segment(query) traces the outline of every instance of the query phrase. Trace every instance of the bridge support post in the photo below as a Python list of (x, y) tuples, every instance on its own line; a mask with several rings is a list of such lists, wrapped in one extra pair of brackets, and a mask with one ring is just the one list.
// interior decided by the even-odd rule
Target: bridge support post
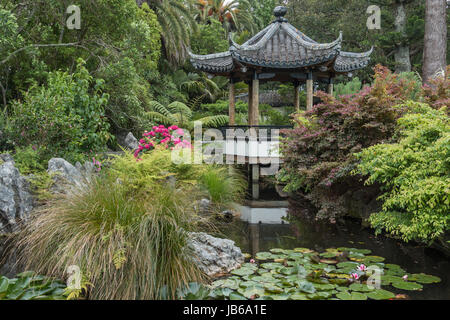
[(252, 199), (254, 200), (258, 200), (260, 195), (259, 188), (260, 173), (260, 169), (259, 164), (251, 164), (251, 173)]

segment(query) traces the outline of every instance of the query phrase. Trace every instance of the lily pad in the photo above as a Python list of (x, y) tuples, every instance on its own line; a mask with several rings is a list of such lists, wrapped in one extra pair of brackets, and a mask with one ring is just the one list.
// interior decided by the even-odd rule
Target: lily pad
[(240, 294), (236, 292), (232, 292), (231, 294), (230, 292), (229, 299), (232, 300), (247, 300), (247, 298)]
[(307, 296), (307, 294), (299, 292), (297, 292), (295, 293), (290, 296), (290, 300), (309, 300)]
[(341, 292), (336, 294), (336, 297), (342, 300), (367, 300), (367, 295), (364, 294), (359, 292), (350, 292), (352, 293), (346, 292)]
[(376, 262), (381, 262), (385, 261), (385, 258), (384, 257), (376, 256), (365, 256), (364, 261), (365, 263)]
[(295, 248), (294, 250), (295, 252), (306, 253), (313, 253), (314, 251), (310, 249), (306, 248)]
[(333, 290), (335, 287), (335, 285), (331, 284), (314, 284), (315, 288), (320, 291), (326, 291)]
[(415, 291), (416, 290), (420, 290), (424, 287), (420, 284), (415, 282), (411, 282), (402, 280), (402, 281), (393, 282), (392, 285), (394, 287), (398, 289)]
[(349, 287), (351, 290), (361, 292), (369, 292), (374, 290), (373, 288), (369, 288), (368, 285), (364, 284), (354, 283), (349, 286)]
[(274, 293), (276, 294), (283, 293), (284, 291), (283, 289), (277, 286), (268, 284), (264, 286), (265, 290), (270, 293)]
[(271, 270), (275, 269), (279, 269), (283, 268), (283, 265), (279, 263), (265, 263), (261, 264), (261, 267), (265, 269)]
[(239, 288), (237, 291), (246, 298), (249, 299), (256, 296), (261, 296), (264, 294), (265, 290), (262, 286), (249, 286), (251, 287), (243, 288)]
[(419, 274), (408, 274), (408, 280), (413, 281), (415, 281), (419, 283), (426, 284), (437, 283), (441, 281), (440, 277), (429, 275), (422, 273)]
[(358, 265), (358, 263), (354, 262), (341, 262), (337, 264), (337, 267), (340, 268), (356, 268)]
[(268, 260), (273, 258), (273, 254), (269, 252), (258, 252), (257, 254), (256, 252), (255, 258), (258, 260)]
[(334, 258), (339, 255), (339, 252), (323, 252), (325, 253), (321, 253), (320, 256), (324, 258)]
[(339, 263), (337, 262), (339, 261), (328, 259), (321, 259), (320, 262), (326, 264), (331, 264), (331, 265)]
[(390, 299), (395, 298), (395, 294), (389, 291), (382, 289), (378, 289), (376, 290), (375, 290), (366, 294), (368, 298), (375, 300), (386, 300)]
[(255, 273), (255, 269), (253, 268), (245, 267), (241, 267), (241, 268), (231, 271), (231, 275), (232, 274), (240, 276), (243, 276), (250, 275)]
[(393, 283), (394, 282), (400, 282), (404, 281), (401, 277), (390, 275), (381, 275), (381, 280), (383, 285), (388, 285)]
[(308, 294), (307, 296), (309, 299), (314, 300), (321, 300), (330, 298), (333, 295), (329, 292), (314, 292), (316, 293)]
[(308, 293), (315, 293), (316, 291), (315, 286), (310, 282), (303, 280), (299, 281), (298, 282), (298, 289), (303, 292)]

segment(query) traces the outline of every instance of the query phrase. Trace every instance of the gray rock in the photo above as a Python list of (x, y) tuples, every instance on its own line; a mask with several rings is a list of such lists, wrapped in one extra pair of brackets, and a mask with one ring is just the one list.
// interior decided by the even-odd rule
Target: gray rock
[(11, 156), (2, 155), (2, 161), (0, 164), (0, 234), (15, 231), (17, 228), (18, 223), (28, 220), (31, 211), (33, 207), (33, 199), (30, 191), (28, 182), (25, 177), (22, 176), (17, 168), (16, 168)]
[(209, 276), (213, 277), (217, 275), (227, 273), (241, 266), (245, 259), (239, 247), (238, 248), (232, 240), (216, 238), (205, 233), (190, 233), (190, 238), (187, 246), (192, 250), (199, 268)]
[(139, 145), (138, 141), (131, 132), (129, 132), (124, 141), (125, 147), (131, 150), (135, 150), (138, 149)]
[(83, 166), (78, 162), (74, 167), (72, 164), (61, 158), (51, 158), (48, 163), (48, 173), (52, 176), (54, 183), (51, 190), (54, 192), (65, 193), (70, 189), (83, 188), (87, 186), (87, 184), (95, 171), (95, 167), (93, 163), (89, 162), (85, 162)]
[(199, 201), (199, 209), (200, 213), (206, 213), (208, 212), (211, 205), (211, 201), (208, 199), (204, 198)]

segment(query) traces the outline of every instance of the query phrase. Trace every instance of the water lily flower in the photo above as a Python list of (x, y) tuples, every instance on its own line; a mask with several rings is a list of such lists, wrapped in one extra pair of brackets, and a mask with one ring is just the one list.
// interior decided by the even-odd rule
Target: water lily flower
[(253, 259), (250, 259), (250, 263), (254, 264), (255, 263), (257, 262)]
[(358, 280), (359, 279), (359, 275), (356, 273), (352, 273), (351, 276), (354, 280)]
[(405, 281), (409, 280), (408, 279), (408, 275), (405, 275), (401, 278)]
[(363, 264), (361, 264), (361, 265), (357, 267), (357, 270), (365, 272), (366, 270), (367, 272), (367, 267)]

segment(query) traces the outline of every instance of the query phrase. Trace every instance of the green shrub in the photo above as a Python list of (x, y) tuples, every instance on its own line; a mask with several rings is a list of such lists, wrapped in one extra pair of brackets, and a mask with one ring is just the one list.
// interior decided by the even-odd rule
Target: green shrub
[(325, 93), (318, 93), (323, 102), (317, 105), (310, 111), (296, 116), (297, 127), (286, 133), (287, 139), (281, 146), (284, 161), (279, 176), (279, 180), (286, 185), (285, 190), (291, 192), (297, 192), (297, 198), (305, 198), (313, 204), (318, 211), (310, 214), (314, 218), (322, 218), (334, 221), (336, 217), (346, 215), (348, 211), (345, 195), (363, 189), (359, 178), (350, 174), (357, 164), (354, 154), (370, 146), (392, 140), (396, 125), (396, 119), (401, 116), (401, 111), (393, 106), (403, 103), (414, 89), (415, 82), (400, 78), (382, 66), (376, 66), (374, 83), (353, 96), (342, 96), (337, 99)]
[(362, 88), (362, 83), (358, 77), (356, 77), (352, 79), (352, 80), (345, 83), (339, 83), (334, 85), (334, 90), (333, 94), (336, 98), (342, 95), (349, 95), (358, 93)]
[(381, 212), (375, 213), (369, 218), (372, 224), (380, 233), (383, 229), (394, 235), (399, 236), (404, 240), (418, 240), (430, 243), (450, 229), (450, 122), (445, 109), (439, 110), (434, 110), (428, 105), (410, 102), (406, 106), (411, 112), (398, 120), (400, 141), (394, 144), (382, 144), (370, 147), (357, 155), (361, 162), (358, 166), (358, 173), (368, 175), (367, 184), (378, 182), (383, 184), (385, 193), (381, 197), (384, 203)]
[(180, 190), (175, 190), (162, 183), (155, 183), (143, 192), (134, 195), (125, 185), (107, 177), (102, 177), (93, 180), (90, 186), (79, 192), (61, 196), (52, 200), (36, 211), (33, 219), (18, 236), (16, 245), (20, 262), (28, 269), (33, 269), (39, 273), (64, 279), (68, 266), (77, 265), (92, 286), (89, 291), (89, 299), (145, 299), (176, 298), (176, 290), (193, 281), (203, 281), (204, 276), (192, 258), (192, 254), (186, 245), (188, 238), (187, 232), (195, 230), (196, 220), (191, 206), (192, 198)]
[(218, 209), (225, 207), (231, 207), (233, 202), (241, 200), (243, 196), (246, 185), (245, 178), (232, 168), (215, 165), (176, 164), (171, 161), (171, 151), (161, 148), (157, 148), (149, 152), (145, 153), (140, 156), (140, 161), (137, 161), (131, 153), (127, 153), (123, 156), (117, 157), (111, 162), (108, 174), (113, 179), (119, 181), (133, 194), (138, 194), (145, 193), (147, 189), (151, 189), (155, 183), (169, 181), (173, 179), (176, 188), (182, 189), (191, 194), (193, 199), (207, 197), (213, 201)]
[(83, 159), (90, 153), (105, 149), (106, 143), (110, 137), (108, 130), (109, 126), (104, 116), (104, 109), (108, 96), (101, 93), (103, 80), (94, 80), (83, 66), (84, 62), (80, 58), (76, 71), (73, 75), (63, 72), (50, 73), (47, 86), (33, 86), (25, 95), (23, 102), (15, 101), (12, 106), (12, 113), (8, 127), (9, 139), (14, 142), (15, 146), (20, 148), (32, 146), (39, 150), (39, 154), (43, 156), (41, 160), (44, 164), (50, 157), (63, 157), (67, 160), (73, 162)]

